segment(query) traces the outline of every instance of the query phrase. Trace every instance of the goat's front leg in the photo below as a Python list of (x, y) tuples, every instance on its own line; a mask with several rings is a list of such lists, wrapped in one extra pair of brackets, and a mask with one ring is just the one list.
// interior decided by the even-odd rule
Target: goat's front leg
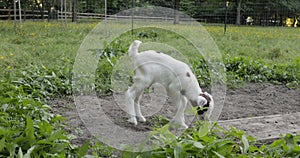
[(180, 98), (175, 100), (177, 100), (176, 103), (175, 103), (178, 109), (174, 118), (175, 123), (176, 123), (180, 125), (184, 128), (187, 129), (188, 127), (185, 123), (184, 114), (187, 103), (187, 99), (183, 96), (181, 95), (177, 98)]
[(187, 103), (187, 99), (182, 95), (181, 94), (178, 90), (175, 90), (169, 89), (169, 94), (173, 101), (175, 106), (177, 107), (177, 111), (174, 118), (174, 123), (180, 125), (184, 128), (187, 129), (188, 127), (185, 123), (184, 114)]

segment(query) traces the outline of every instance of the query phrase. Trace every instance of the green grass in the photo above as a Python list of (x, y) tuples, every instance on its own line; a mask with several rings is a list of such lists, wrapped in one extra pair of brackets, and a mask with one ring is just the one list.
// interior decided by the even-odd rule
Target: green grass
[[(66, 27), (60, 23), (56, 23), (38, 22), (40, 23), (28, 22), (24, 23), (22, 29), (18, 29), (16, 34), (14, 34), (13, 23), (3, 22), (2, 21), (0, 29), (1, 46), (0, 53), (0, 68), (3, 70), (10, 70), (23, 68), (29, 65), (38, 65), (46, 68), (61, 67), (65, 66), (70, 67), (74, 61), (76, 53), (82, 41), (87, 34), (97, 23), (86, 23), (70, 24)], [(225, 35), (224, 35), (222, 26), (207, 25), (206, 28), (216, 42), (224, 58), (228, 58), (241, 56), (255, 60), (262, 61), (269, 65), (279, 64), (288, 65), (288, 64), (300, 61), (300, 45), (298, 44), (300, 40), (300, 30), (295, 28), (275, 27), (243, 27), (229, 26)], [(169, 39), (175, 39), (168, 43), (181, 46), (185, 44), (175, 43), (179, 41), (172, 37), (174, 35), (169, 35), (165, 37), (160, 36), (156, 37), (156, 41), (162, 41), (164, 42)], [(0, 74), (2, 74), (6, 71), (1, 71)], [(184, 51), (184, 47), (179, 51)]]
[[(71, 85), (72, 69), (77, 51), (85, 36), (92, 30), (96, 23), (80, 23), (76, 24), (70, 23), (66, 26), (60, 23), (34, 22), (25, 22), (22, 28), (18, 27), (15, 34), (12, 22), (0, 22), (0, 114), (0, 157), (24, 157), (29, 155), (33, 157), (47, 157), (84, 156), (89, 148), (96, 155), (111, 154), (111, 150), (97, 143), (91, 148), (87, 142), (81, 147), (75, 147), (68, 141), (72, 138), (63, 128), (63, 117), (51, 113), (51, 107), (44, 105), (48, 99), (63, 95), (72, 95)], [(285, 84), (291, 87), (298, 87), (300, 80), (300, 44), (300, 30), (295, 28), (267, 27), (241, 27), (229, 26), (227, 33), (224, 35), (222, 26), (207, 25), (206, 28), (218, 45), (227, 71), (228, 85), (236, 85), (242, 82), (271, 82), (279, 84)], [(173, 140), (170, 144), (151, 153), (152, 157), (159, 156), (164, 157), (168, 156), (175, 157), (186, 156), (207, 157), (224, 155), (233, 157), (260, 156), (278, 157), (283, 156), (295, 156), (300, 154), (299, 147), (299, 136), (288, 135), (269, 145), (260, 145), (242, 131), (234, 129), (227, 131), (217, 126), (211, 131), (198, 127), (188, 130), (182, 137), (177, 138), (164, 128), (158, 130), (153, 133), (157, 138), (165, 138), (164, 134), (169, 135), (167, 141)], [(132, 40), (137, 38), (144, 41), (161, 42), (176, 46), (176, 50), (192, 55), (195, 51), (189, 43), (181, 37), (170, 32), (149, 28), (135, 30), (134, 35), (125, 34), (110, 44), (102, 51), (115, 56), (101, 56), (99, 62), (97, 73), (99, 74), (97, 89), (105, 94), (110, 94), (111, 85), (110, 79), (113, 67), (109, 60), (114, 64), (127, 50), (128, 46)], [(207, 63), (200, 55), (196, 57), (186, 56), (198, 78), (200, 84), (207, 87), (210, 83)], [(132, 153), (123, 152), (123, 156), (131, 157)], [(180, 32), (182, 28), (176, 26), (169, 27), (178, 27)]]
[(269, 64), (277, 64), (275, 63), (289, 64), (289, 63), (300, 59), (300, 45), (298, 44), (300, 40), (300, 30), (296, 28), (280, 27), (249, 27), (243, 26), (239, 27), (230, 25), (227, 29), (225, 36), (223, 31), (223, 27), (219, 26), (207, 26), (206, 28), (215, 40), (217, 43), (223, 55), (228, 56), (240, 56), (249, 57), (255, 60), (262, 60)]
[(11, 69), (11, 70), (23, 68), (29, 65), (35, 65), (42, 66), (46, 68), (69, 66), (71, 65), (75, 58), (76, 53), (82, 41), (87, 34), (96, 24), (71, 24), (66, 27), (60, 23), (53, 23), (41, 22), (37, 23), (29, 22), (25, 22), (21, 30), (20, 25), (15, 35), (14, 31), (12, 23), (1, 22), (0, 25), (0, 30), (1, 46), (0, 55), (2, 58), (0, 68), (4, 70)]
[[(299, 30), (292, 28), (239, 27), (231, 26), (228, 31), (224, 36), (223, 26), (207, 26), (206, 28), (216, 42), (219, 47), (227, 73), (227, 77), (226, 84), (230, 87), (235, 87), (248, 82), (271, 82), (277, 84), (284, 84), (291, 88), (297, 88), (299, 83), (300, 75), (300, 60), (299, 45), (297, 45), (298, 34), (294, 34)], [(98, 72), (97, 76), (101, 76), (96, 84), (100, 95), (110, 94), (111, 87), (110, 78), (113, 67), (111, 63), (115, 64), (116, 61), (127, 52), (127, 49), (131, 41), (138, 39), (145, 42), (155, 42), (168, 44), (172, 46), (184, 55), (195, 73), (201, 86), (209, 86), (211, 82), (211, 77), (209, 71), (209, 64), (197, 52), (193, 46), (183, 37), (173, 32), (161, 29), (150, 28), (135, 29), (132, 35), (131, 33), (124, 34), (107, 46), (102, 55), (107, 54), (112, 58), (101, 56)], [(164, 46), (155, 45), (155, 49), (160, 51), (169, 49)], [(187, 28), (179, 26), (169, 26), (175, 28), (180, 32)], [(194, 32), (196, 26), (190, 26), (191, 36)], [(282, 42), (289, 44), (279, 47)], [(274, 36), (269, 34), (279, 32)], [(264, 44), (259, 43), (263, 40)], [(141, 50), (144, 49), (142, 44)], [(125, 78), (123, 80), (131, 80)], [(274, 41), (278, 42), (276, 45)], [(282, 29), (281, 33), (279, 29)], [(283, 53), (281, 50), (285, 50)], [(163, 52), (170, 53), (168, 51)]]

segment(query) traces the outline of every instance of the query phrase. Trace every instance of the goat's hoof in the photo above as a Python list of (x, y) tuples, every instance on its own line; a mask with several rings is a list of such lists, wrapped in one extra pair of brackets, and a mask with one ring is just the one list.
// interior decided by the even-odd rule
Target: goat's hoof
[(139, 116), (138, 119), (140, 122), (146, 122), (146, 120), (144, 116)]
[(183, 124), (181, 125), (183, 129), (188, 129), (188, 126), (185, 124)]
[(184, 123), (172, 122), (171, 125), (172, 128), (183, 130), (188, 129), (188, 126)]
[(135, 117), (128, 119), (127, 121), (135, 125), (137, 125), (137, 121)]

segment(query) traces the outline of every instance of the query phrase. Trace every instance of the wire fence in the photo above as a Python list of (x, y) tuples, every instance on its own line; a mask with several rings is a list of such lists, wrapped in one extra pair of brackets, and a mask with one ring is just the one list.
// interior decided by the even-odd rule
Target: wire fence
[[(267, 4), (262, 0), (262, 2), (251, 2), (243, 3), (239, 6), (235, 1), (227, 4), (222, 1), (208, 1), (204, 2), (198, 1), (188, 2), (190, 1), (181, 1), (180, 6), (180, 11), (201, 22), (210, 23), (226, 23), (230, 24), (247, 25), (274, 26), (299, 26), (300, 16), (300, 10), (294, 10), (282, 5), (277, 5)], [(78, 0), (76, 17), (79, 19), (104, 19), (106, 12), (108, 18), (121, 11), (132, 8), (133, 6), (138, 7), (150, 6), (152, 5), (141, 0), (137, 3), (134, 4), (130, 3), (108, 3), (106, 9), (104, 1), (98, 1)], [(28, 7), (28, 4), (22, 4), (22, 9), (21, 13), (24, 20), (28, 19), (39, 20), (48, 19), (48, 20), (71, 19), (73, 15), (72, 13), (74, 9), (74, 5), (71, 0), (63, 0), (59, 1), (57, 0), (57, 4), (52, 6), (48, 5), (50, 8), (35, 6)], [(11, 6), (2, 6), (0, 8), (0, 20), (12, 20), (13, 18), (14, 12)], [(167, 7), (171, 8), (174, 7), (172, 2), (156, 3), (159, 4), (163, 7)], [(187, 18), (182, 18), (179, 20), (187, 20)], [(161, 19), (165, 17), (155, 17)]]

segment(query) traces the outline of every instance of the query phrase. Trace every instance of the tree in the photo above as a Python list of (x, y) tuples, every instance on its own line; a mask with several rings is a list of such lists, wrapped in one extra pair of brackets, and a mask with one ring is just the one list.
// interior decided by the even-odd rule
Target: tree
[(237, 12), (236, 21), (236, 25), (241, 25), (241, 6), (242, 0), (237, 0)]
[(178, 24), (179, 22), (179, 12), (180, 0), (174, 0), (174, 24)]
[(278, 2), (280, 3), (280, 4), (284, 6), (289, 10), (294, 13), (297, 14), (297, 13), (300, 14), (300, 1), (298, 0), (282, 0)]
[(47, 18), (49, 22), (52, 17), (51, 14), (52, 14), (51, 10), (52, 6), (53, 8), (54, 0), (46, 0), (45, 2), (45, 6), (47, 10), (48, 14), (48, 17)]
[(73, 4), (72, 15), (72, 22), (77, 22), (77, 16), (78, 4), (78, 0), (73, 0)]

